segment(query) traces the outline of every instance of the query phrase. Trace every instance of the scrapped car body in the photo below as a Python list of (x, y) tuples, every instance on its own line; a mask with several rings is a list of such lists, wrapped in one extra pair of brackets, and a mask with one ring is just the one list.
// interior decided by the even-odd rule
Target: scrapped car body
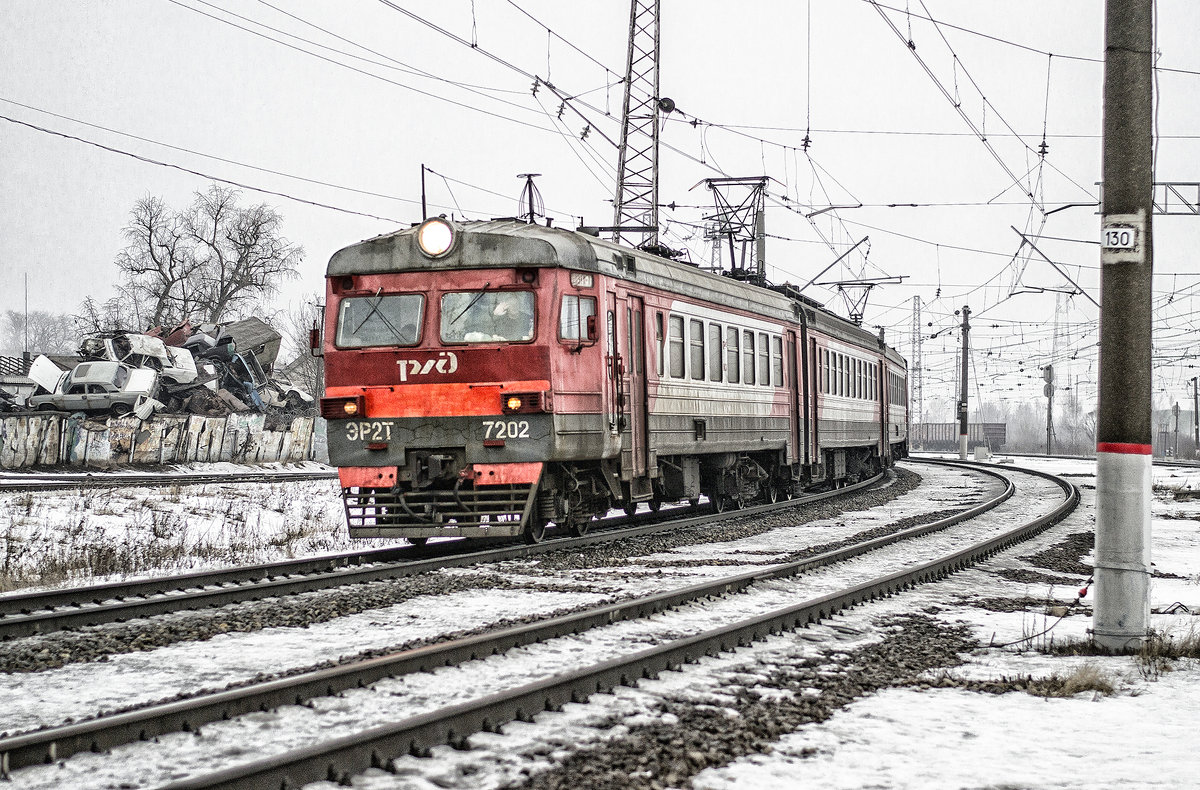
[(190, 351), (184, 348), (166, 346), (162, 339), (142, 334), (124, 333), (115, 333), (111, 335), (94, 336), (83, 340), (79, 350), (80, 356), (91, 359), (121, 362), (133, 367), (148, 368), (162, 373), (163, 377), (177, 384), (190, 384), (198, 377), (195, 361)]
[[(110, 361), (89, 361), (81, 363), (69, 372), (61, 372), (52, 390), (46, 394), (35, 395), (28, 399), (27, 407), (35, 409), (59, 411), (110, 412), (120, 415), (128, 413), (156, 396), (159, 386), (159, 376), (156, 371), (144, 368), (135, 368), (122, 363)], [(40, 368), (39, 386), (46, 387), (48, 368), (44, 364)], [(58, 367), (44, 357), (38, 357), (52, 367)]]

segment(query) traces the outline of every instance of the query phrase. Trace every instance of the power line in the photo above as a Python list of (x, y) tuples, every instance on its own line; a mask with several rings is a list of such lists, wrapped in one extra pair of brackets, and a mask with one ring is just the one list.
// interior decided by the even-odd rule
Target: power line
[[(479, 107), (454, 100), (438, 94), (429, 92), (334, 59), (237, 24), (229, 20), (221, 18), (185, 4), (179, 0), (167, 0), (172, 4), (272, 42), (331, 64), (415, 93), (465, 109), (541, 131), (553, 133), (554, 130)], [(500, 101), (506, 104), (513, 104), (504, 100), (489, 97), (496, 101)]]
[(389, 222), (403, 224), (403, 220), (348, 209), (328, 204), (297, 197), (290, 194), (240, 182), (206, 173), (176, 164), (165, 162), (73, 135), (57, 131), (0, 114), (0, 119), (47, 134), (82, 143), (114, 153), (129, 157), (145, 163), (173, 169), (210, 180), (280, 197), (300, 203), (353, 215)]
[(131, 139), (156, 145), (172, 150), (273, 175), (279, 176), (315, 185), (342, 190), (366, 196), (401, 202), (420, 206), (420, 201), (387, 194), (370, 191), (296, 175), (186, 148), (89, 122), (43, 109), (0, 96), (0, 101), (62, 120)]
[[(1041, 55), (1057, 57), (1070, 60), (1100, 64), (1104, 62), (1103, 58), (1055, 53), (1030, 46), (997, 36), (961, 26), (956, 25), (934, 18), (930, 15), (923, 15), (912, 13), (908, 10), (886, 5), (875, 0), (862, 0), (869, 4), (925, 21), (999, 43)], [(1200, 76), (1200, 71), (1154, 66), (1155, 70), (1160, 71)]]

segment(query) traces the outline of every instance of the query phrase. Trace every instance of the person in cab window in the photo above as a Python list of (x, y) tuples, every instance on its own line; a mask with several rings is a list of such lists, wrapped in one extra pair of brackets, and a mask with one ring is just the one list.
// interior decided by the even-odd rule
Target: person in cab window
[(495, 340), (514, 340), (519, 341), (531, 339), (533, 332), (533, 315), (522, 310), (519, 296), (515, 294), (502, 294), (497, 297), (492, 316), (492, 333)]

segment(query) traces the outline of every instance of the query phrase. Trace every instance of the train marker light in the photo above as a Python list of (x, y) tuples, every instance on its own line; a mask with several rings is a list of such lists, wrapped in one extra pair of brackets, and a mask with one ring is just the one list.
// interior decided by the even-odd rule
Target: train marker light
[(508, 410), (513, 411), (517, 411), (521, 409), (522, 405), (522, 400), (520, 397), (512, 396), (507, 399), (506, 405)]
[(365, 398), (361, 395), (346, 397), (325, 397), (320, 400), (320, 415), (326, 419), (344, 419), (349, 417), (362, 416), (365, 412)]
[(417, 232), (418, 244), (424, 254), (430, 257), (438, 257), (446, 255), (454, 246), (455, 236), (454, 230), (451, 224), (443, 218), (438, 217), (429, 219), (422, 223)]

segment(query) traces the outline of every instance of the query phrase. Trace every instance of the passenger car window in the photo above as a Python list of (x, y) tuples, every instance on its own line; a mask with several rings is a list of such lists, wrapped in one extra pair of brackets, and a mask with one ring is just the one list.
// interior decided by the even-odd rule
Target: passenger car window
[(783, 386), (782, 338), (774, 335), (771, 339), (771, 346), (772, 384), (777, 387)]
[(562, 299), (560, 318), (560, 337), (564, 340), (582, 340), (587, 338), (587, 319), (596, 315), (596, 299), (592, 297), (584, 297), (573, 294), (565, 294)]
[(684, 353), (683, 320), (682, 316), (670, 315), (668, 328), (669, 334), (670, 364), (670, 375), (675, 378), (684, 378)]
[(702, 321), (693, 319), (690, 323), (690, 366), (691, 378), (695, 380), (702, 380), (704, 376), (705, 356), (705, 347), (704, 326)]
[(734, 327), (729, 327), (726, 332), (726, 351), (727, 381), (731, 383), (739, 383), (740, 379), (739, 372), (740, 353), (739, 334), (739, 330)]
[(710, 381), (722, 381), (722, 351), (721, 346), (722, 328), (720, 324), (713, 323), (708, 325), (708, 377)]
[(764, 386), (768, 386), (771, 384), (770, 371), (769, 342), (768, 335), (759, 333), (758, 364), (758, 383)]
[(533, 339), (535, 318), (534, 310), (535, 300), (533, 291), (480, 291), (447, 292), (441, 296), (440, 336), (444, 343), (460, 343), (526, 342)]
[(755, 337), (754, 332), (744, 329), (743, 334), (742, 352), (743, 356), (742, 361), (742, 375), (743, 383), (750, 384), (755, 384)]
[(424, 308), (424, 296), (420, 294), (394, 294), (345, 298), (340, 303), (334, 344), (339, 347), (402, 346), (416, 345), (419, 340)]

